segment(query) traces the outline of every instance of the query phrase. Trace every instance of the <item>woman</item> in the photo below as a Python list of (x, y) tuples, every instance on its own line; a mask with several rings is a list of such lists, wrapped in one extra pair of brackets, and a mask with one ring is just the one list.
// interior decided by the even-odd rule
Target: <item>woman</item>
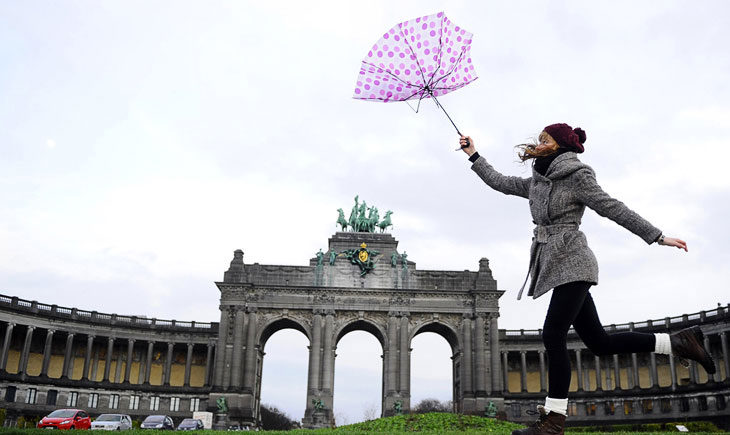
[(567, 334), (571, 324), (591, 352), (598, 356), (626, 353), (652, 352), (677, 355), (681, 361), (686, 358), (698, 361), (710, 375), (715, 372), (714, 362), (702, 346), (703, 336), (699, 327), (690, 328), (671, 335), (631, 332), (607, 334), (600, 323), (589, 289), (598, 282), (598, 265), (579, 226), (586, 206), (617, 223), (642, 238), (645, 242), (687, 250), (687, 245), (683, 240), (663, 235), (661, 231), (617, 200), (605, 193), (597, 183), (593, 169), (576, 158), (583, 150), (587, 134), (580, 128), (573, 129), (568, 124), (551, 124), (540, 134), (537, 145), (521, 145), (521, 161), (533, 160), (532, 177), (524, 178), (501, 175), (477, 153), (472, 138), (462, 136), (459, 143), (473, 164), (472, 168), (488, 186), (505, 194), (528, 198), (535, 227), (528, 276), (518, 294), (519, 300), (526, 285), (530, 296), (536, 298), (553, 290), (543, 329), (542, 337), (548, 356), (549, 387), (545, 405), (538, 406), (540, 417), (531, 427), (514, 431), (512, 435), (562, 434), (566, 416), (571, 369), (567, 346)]

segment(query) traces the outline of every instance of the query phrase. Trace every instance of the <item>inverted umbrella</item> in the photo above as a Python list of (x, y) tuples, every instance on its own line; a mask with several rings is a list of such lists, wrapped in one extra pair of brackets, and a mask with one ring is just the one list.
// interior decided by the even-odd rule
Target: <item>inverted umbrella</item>
[(370, 101), (387, 102), (418, 100), (419, 106), (422, 99), (431, 98), (446, 115), (460, 136), (461, 134), (451, 118), (436, 98), (458, 89), (477, 79), (470, 55), (470, 48), (473, 34), (456, 25), (447, 18), (443, 12), (431, 15), (420, 17), (397, 24), (383, 35), (374, 45), (362, 62), (353, 98)]

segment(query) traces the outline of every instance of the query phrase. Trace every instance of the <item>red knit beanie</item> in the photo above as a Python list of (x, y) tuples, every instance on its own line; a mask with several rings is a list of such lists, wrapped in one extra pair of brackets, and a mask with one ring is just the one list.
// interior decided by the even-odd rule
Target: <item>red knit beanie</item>
[(584, 148), (582, 144), (586, 141), (586, 132), (580, 128), (573, 129), (572, 127), (567, 124), (562, 123), (558, 123), (547, 126), (543, 130), (552, 137), (557, 142), (559, 146), (568, 149), (577, 153), (581, 153), (584, 152)]

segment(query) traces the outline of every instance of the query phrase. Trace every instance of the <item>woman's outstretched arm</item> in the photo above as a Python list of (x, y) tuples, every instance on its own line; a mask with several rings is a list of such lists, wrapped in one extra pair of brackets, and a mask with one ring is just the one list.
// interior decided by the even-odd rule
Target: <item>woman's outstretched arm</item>
[(470, 156), (469, 160), (473, 162), (472, 168), (483, 181), (492, 188), (507, 195), (514, 195), (526, 198), (528, 197), (531, 179), (512, 176), (505, 176), (497, 171), (482, 157), (476, 152), (473, 139), (466, 136), (461, 136), (459, 143), (461, 148), (466, 154)]
[(575, 176), (577, 197), (580, 201), (603, 217), (607, 217), (640, 237), (649, 244), (656, 242), (661, 245), (678, 247), (687, 251), (687, 244), (682, 240), (674, 238), (663, 236), (661, 231), (628, 207), (622, 202), (610, 196), (598, 185), (593, 170), (587, 167), (576, 171)]

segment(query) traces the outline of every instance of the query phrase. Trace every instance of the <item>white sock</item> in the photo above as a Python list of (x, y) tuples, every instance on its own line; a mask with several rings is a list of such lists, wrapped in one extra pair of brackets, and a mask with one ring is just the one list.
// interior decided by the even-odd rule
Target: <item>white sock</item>
[(654, 334), (656, 340), (654, 353), (660, 354), (671, 355), (671, 345), (670, 338), (669, 334), (663, 333)]
[(549, 413), (550, 411), (567, 416), (567, 412), (568, 400), (567, 398), (563, 399), (558, 399), (547, 397), (545, 403), (545, 410)]

